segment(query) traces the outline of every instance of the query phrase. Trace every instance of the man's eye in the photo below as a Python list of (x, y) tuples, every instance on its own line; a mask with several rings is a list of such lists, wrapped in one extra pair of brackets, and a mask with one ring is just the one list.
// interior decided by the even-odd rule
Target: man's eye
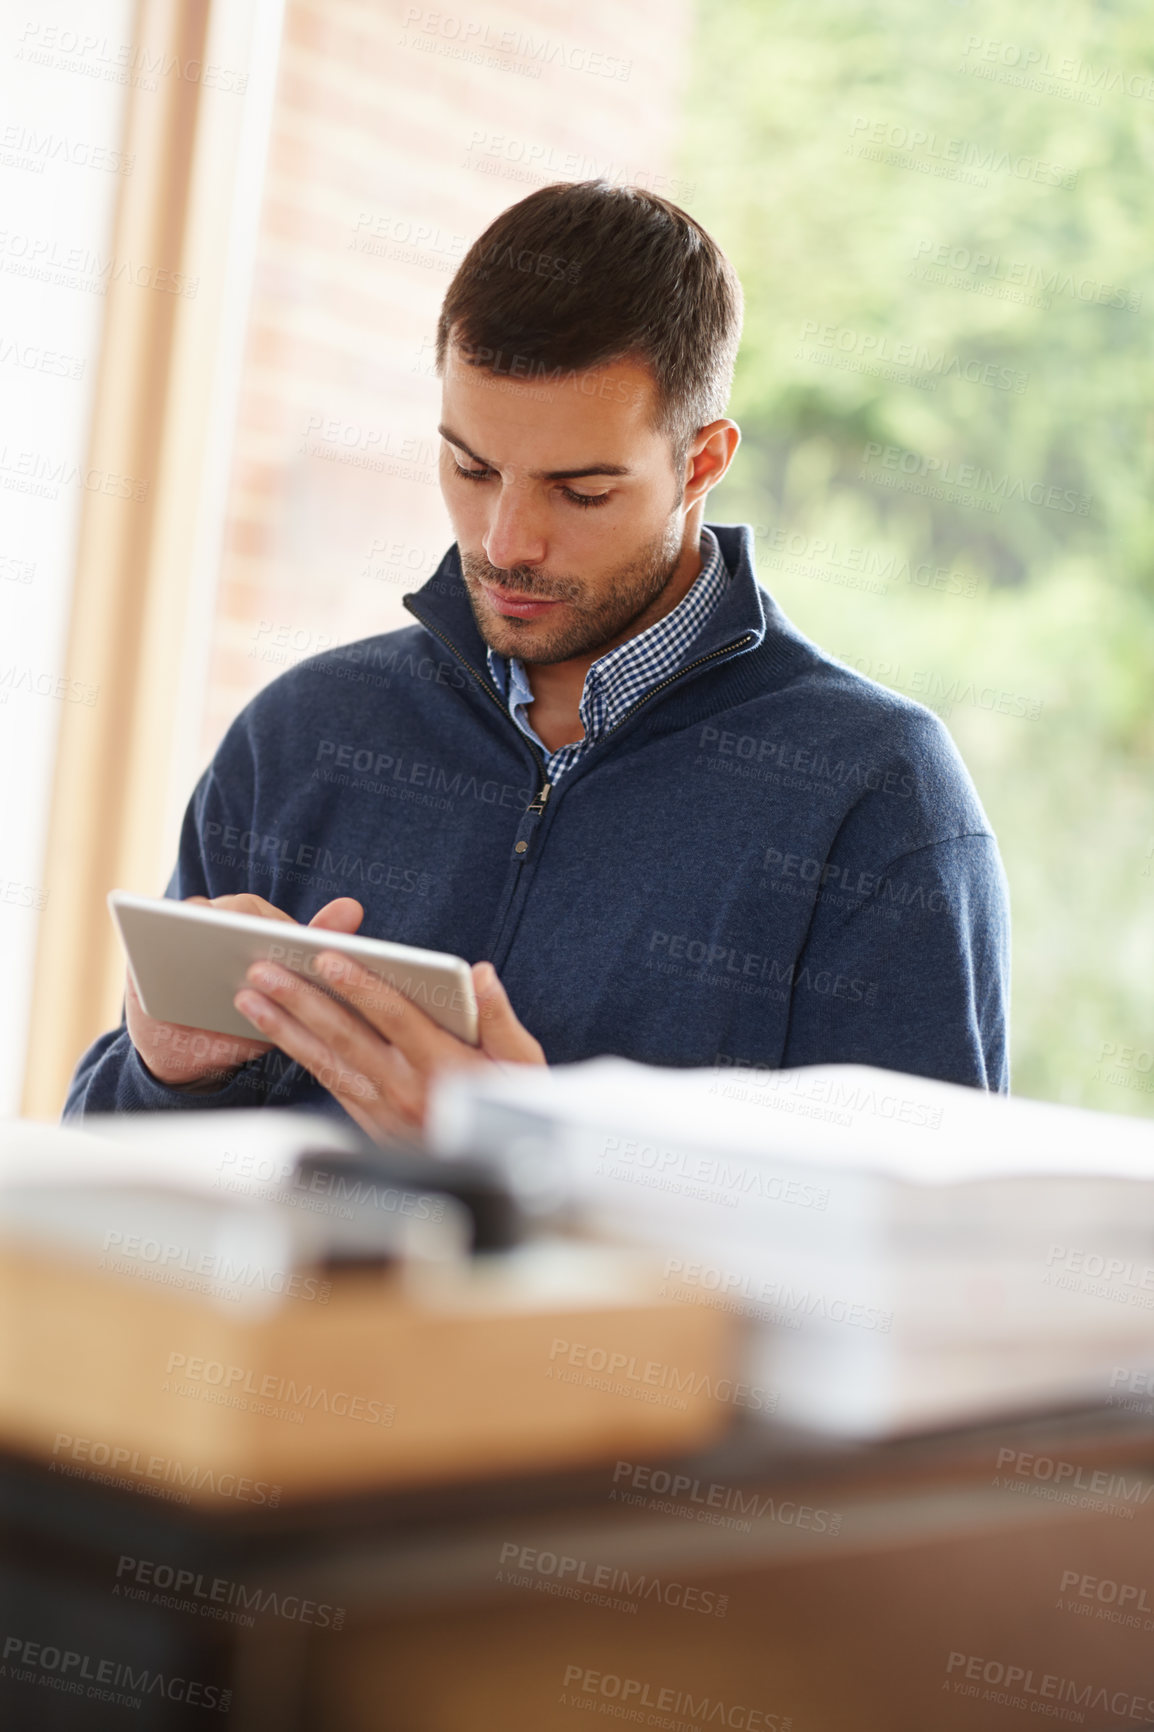
[(600, 506), (608, 503), (610, 496), (609, 492), (596, 495), (585, 495), (568, 488), (561, 488), (563, 495), (572, 502), (583, 507)]
[(457, 475), (474, 481), (482, 481), (488, 479), (494, 472), (486, 468), (472, 469), (463, 467), (454, 460), (454, 467)]

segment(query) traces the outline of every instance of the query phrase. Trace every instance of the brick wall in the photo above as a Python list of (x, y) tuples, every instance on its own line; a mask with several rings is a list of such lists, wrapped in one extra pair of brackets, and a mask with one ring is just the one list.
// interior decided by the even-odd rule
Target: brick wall
[(432, 375), (430, 342), (444, 289), (464, 249), (498, 212), (539, 185), (603, 175), (619, 183), (638, 182), (684, 203), (693, 193), (673, 167), (690, 0), (596, 0), (579, 8), (540, 0), (459, 15), (381, 0), (289, 0), (247, 338), (202, 744), (206, 760), (231, 719), (253, 693), (303, 654), (408, 622), (399, 602), (437, 563), (452, 537), (436, 483), (438, 386)]

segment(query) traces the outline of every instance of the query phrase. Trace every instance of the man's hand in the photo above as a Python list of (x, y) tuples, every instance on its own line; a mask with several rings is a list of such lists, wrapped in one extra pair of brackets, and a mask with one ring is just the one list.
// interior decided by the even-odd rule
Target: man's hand
[(307, 980), (269, 961), (251, 965), (246, 988), (237, 993), (233, 1003), (265, 1037), (314, 1075), (364, 1130), (378, 1139), (394, 1134), (409, 1135), (423, 1128), (431, 1080), (439, 1069), (485, 1065), (495, 1061), (543, 1065), (546, 1059), (538, 1041), (519, 1023), (491, 962), (476, 963), (471, 970), (478, 1003), (480, 1046), (475, 1049), (440, 1028), (427, 1014), (350, 958), (326, 951), (316, 959), (315, 974), (341, 997), (336, 1000)]
[[(168, 1086), (189, 1088), (190, 1092), (206, 1092), (220, 1088), (239, 1067), (271, 1049), (268, 1041), (242, 1039), (192, 1027), (159, 1021), (145, 1014), (129, 972), (126, 978), (125, 1020), (133, 1044), (151, 1075)], [(255, 894), (243, 893), (211, 899), (197, 896), (186, 899), (189, 903), (296, 924), (291, 917)], [(351, 934), (359, 928), (364, 915), (360, 904), (351, 898), (338, 898), (320, 909), (308, 925)]]

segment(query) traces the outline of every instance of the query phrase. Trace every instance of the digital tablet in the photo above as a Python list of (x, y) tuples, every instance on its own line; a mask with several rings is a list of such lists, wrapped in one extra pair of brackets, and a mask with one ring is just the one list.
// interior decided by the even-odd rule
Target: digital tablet
[(316, 958), (326, 950), (348, 955), (426, 1012), (438, 1025), (467, 1043), (478, 1045), (476, 1001), (469, 964), (454, 955), (163, 898), (150, 898), (113, 890), (107, 900), (124, 946), (132, 978), (146, 1014), (158, 1020), (259, 1041), (261, 1034), (233, 1005), (233, 997), (245, 984), (246, 969), (256, 961), (274, 961), (329, 991), (316, 969)]

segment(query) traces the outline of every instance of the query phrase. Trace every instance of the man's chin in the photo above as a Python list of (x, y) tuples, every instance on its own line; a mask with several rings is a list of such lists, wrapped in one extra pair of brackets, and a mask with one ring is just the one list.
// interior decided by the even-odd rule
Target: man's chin
[(581, 651), (572, 649), (564, 640), (559, 640), (556, 632), (528, 621), (511, 623), (505, 618), (497, 622), (484, 622), (481, 628), (481, 636), (495, 652), (507, 658), (515, 658), (530, 664), (548, 664), (569, 659)]

